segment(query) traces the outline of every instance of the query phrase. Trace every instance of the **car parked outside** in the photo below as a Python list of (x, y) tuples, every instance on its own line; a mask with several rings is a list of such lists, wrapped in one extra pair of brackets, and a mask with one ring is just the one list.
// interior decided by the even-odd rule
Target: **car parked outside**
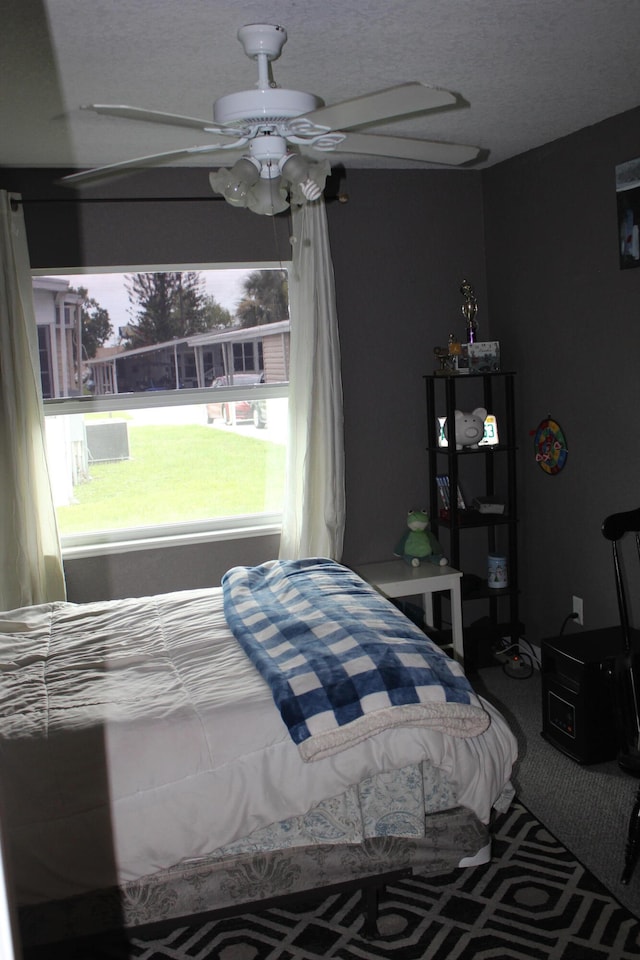
[[(206, 405), (207, 421), (210, 425), (216, 418), (221, 419), (228, 425), (240, 422), (251, 422), (255, 427), (262, 429), (266, 427), (266, 400), (250, 400), (241, 400), (212, 402)], [(212, 389), (223, 387), (253, 385), (264, 382), (264, 375), (261, 371), (257, 373), (237, 373), (232, 376), (218, 376), (211, 384)]]

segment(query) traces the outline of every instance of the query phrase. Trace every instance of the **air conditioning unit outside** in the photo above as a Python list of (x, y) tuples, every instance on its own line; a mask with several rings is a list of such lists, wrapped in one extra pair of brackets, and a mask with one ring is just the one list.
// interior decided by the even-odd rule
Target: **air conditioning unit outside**
[(126, 460), (130, 458), (127, 421), (113, 419), (91, 423), (86, 423), (86, 438), (89, 463)]

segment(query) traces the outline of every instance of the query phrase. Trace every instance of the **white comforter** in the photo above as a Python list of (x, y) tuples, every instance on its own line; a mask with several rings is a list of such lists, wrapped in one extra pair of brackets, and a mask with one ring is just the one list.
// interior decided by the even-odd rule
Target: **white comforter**
[(20, 900), (32, 902), (143, 877), (185, 858), (200, 857), (261, 827), (299, 814), (366, 777), (429, 757), (455, 784), (458, 800), (485, 822), (508, 784), (517, 745), (503, 718), (484, 701), (492, 721), (485, 734), (463, 740), (423, 727), (390, 729), (336, 755), (310, 764), (303, 762), (274, 705), (267, 686), (229, 632), (222, 613), (221, 591), (216, 588), (137, 599), (79, 605), (53, 604), (0, 614), (0, 774), (10, 838), (20, 852), (17, 863)]

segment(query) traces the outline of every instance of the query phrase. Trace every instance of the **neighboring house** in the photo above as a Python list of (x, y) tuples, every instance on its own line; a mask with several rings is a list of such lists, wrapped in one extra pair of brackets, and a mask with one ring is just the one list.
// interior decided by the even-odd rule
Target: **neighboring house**
[(205, 333), (189, 339), (189, 345), (194, 351), (195, 367), (198, 379), (193, 385), (209, 385), (215, 377), (241, 372), (264, 371), (264, 383), (274, 383), (289, 382), (290, 330), (290, 319), (248, 328), (228, 328), (222, 331)]
[(43, 396), (47, 399), (75, 396), (82, 392), (83, 372), (90, 368), (89, 392), (99, 395), (136, 392), (147, 390), (209, 386), (216, 377), (241, 372), (264, 371), (264, 382), (279, 383), (289, 381), (290, 320), (253, 327), (220, 330), (127, 351), (119, 346), (100, 346), (94, 359), (83, 358), (81, 313), (82, 297), (71, 292), (68, 281), (51, 277), (34, 277), (32, 285), (38, 338)]
[(82, 334), (81, 315), (82, 297), (71, 292), (67, 281), (50, 277), (34, 277), (33, 282), (33, 300), (36, 319), (43, 395), (46, 399), (78, 395), (82, 389), (81, 377), (82, 363)]
[(219, 376), (242, 372), (264, 371), (264, 381), (268, 383), (288, 382), (289, 376), (290, 320), (248, 328), (229, 328), (149, 346), (127, 350), (116, 347), (102, 347), (89, 363), (92, 372), (93, 394), (100, 395), (162, 389), (181, 389), (208, 386)]

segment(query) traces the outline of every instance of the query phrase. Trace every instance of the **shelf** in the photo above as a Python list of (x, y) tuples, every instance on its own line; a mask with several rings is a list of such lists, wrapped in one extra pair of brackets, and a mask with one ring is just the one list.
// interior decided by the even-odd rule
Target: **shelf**
[(444, 514), (440, 511), (438, 514), (438, 525), (446, 529), (451, 529), (454, 527), (463, 527), (467, 528), (506, 525), (517, 522), (517, 519), (508, 514), (482, 513), (473, 509), (468, 508), (464, 510), (458, 510), (456, 523), (452, 524), (450, 515)]
[[(473, 575), (463, 574), (461, 585), (462, 602), (492, 599), (508, 598), (518, 591), (516, 587), (510, 584), (503, 588), (489, 587), (487, 580)], [(443, 594), (441, 599), (448, 600), (447, 594)]]
[[(506, 620), (511, 639), (520, 637), (518, 571), (515, 408), (514, 399), (514, 373), (498, 371), (491, 373), (425, 375), (427, 411), (427, 451), (429, 467), (429, 498), (432, 529), (436, 537), (443, 535), (442, 545), (451, 565), (463, 572), (462, 589), (462, 608), (470, 601), (482, 601), (485, 606), (487, 629), (481, 633), (494, 632), (501, 621)], [(493, 445), (456, 448), (453, 437), (446, 447), (439, 443), (441, 417), (453, 424), (456, 409), (471, 410), (480, 405), (497, 419), (500, 443)], [(474, 489), (474, 495), (494, 498), (504, 505), (504, 513), (483, 513), (471, 506), (460, 510), (450, 498), (450, 510), (443, 510), (442, 486), (437, 479), (444, 475), (448, 477), (450, 491)], [(489, 587), (486, 579), (464, 572), (465, 568), (481, 570), (483, 548), (488, 555), (504, 553), (507, 558), (508, 586), (500, 589)], [(477, 660), (479, 630), (468, 629), (463, 609), (465, 641), (465, 666)], [(480, 530), (483, 536), (464, 536), (467, 530)], [(472, 605), (468, 614), (477, 612)]]
[(481, 581), (479, 585), (475, 584), (471, 585), (465, 583), (465, 579), (463, 575), (462, 588), (462, 597), (463, 601), (481, 600), (504, 597), (510, 597), (514, 592), (515, 588), (509, 586), (502, 588), (489, 587), (487, 581)]
[(426, 375), (424, 379), (440, 381), (452, 381), (463, 382), (475, 379), (477, 380), (487, 378), (509, 377), (515, 375), (514, 371), (501, 371), (489, 371), (463, 374), (457, 373), (445, 373), (437, 372), (431, 375)]
[[(511, 451), (513, 448), (507, 444), (500, 443), (492, 445), (485, 445), (476, 448), (464, 447), (451, 451), (451, 455), (460, 456), (469, 456), (481, 454), (487, 455), (491, 455), (495, 453), (502, 453)], [(427, 452), (438, 454), (445, 456), (450, 456), (449, 448), (438, 445), (433, 446), (427, 446)]]

